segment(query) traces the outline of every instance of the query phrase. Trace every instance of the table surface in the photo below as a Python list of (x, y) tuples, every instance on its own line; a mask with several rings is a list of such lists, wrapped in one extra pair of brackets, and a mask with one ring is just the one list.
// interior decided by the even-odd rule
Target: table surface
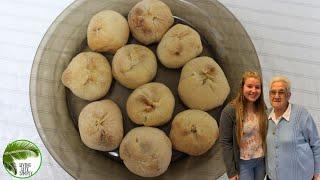
[[(227, 0), (220, 0), (240, 21), (250, 36), (257, 51), (261, 65), (264, 85), (264, 92), (268, 92), (268, 83), (273, 75), (286, 75), (292, 82), (292, 95), (291, 102), (305, 106), (312, 115), (320, 129), (320, 22), (320, 1), (314, 0), (301, 1), (297, 0), (243, 0), (239, 1)], [(14, 140), (25, 139), (32, 141), (40, 147), (43, 157), (42, 166), (36, 175), (31, 179), (74, 179), (59, 166), (48, 152), (42, 142), (34, 124), (30, 107), (29, 96), (29, 81), (32, 64), (37, 48), (44, 34), (54, 20), (73, 0), (61, 0), (57, 1), (47, 0), (11, 0), (2, 2), (0, 8), (0, 74), (1, 78), (0, 85), (0, 152), (4, 152), (6, 145)], [(12, 179), (4, 168), (0, 168), (0, 179)], [(265, 93), (266, 104), (270, 107), (268, 98)], [(219, 180), (227, 179), (225, 174)]]

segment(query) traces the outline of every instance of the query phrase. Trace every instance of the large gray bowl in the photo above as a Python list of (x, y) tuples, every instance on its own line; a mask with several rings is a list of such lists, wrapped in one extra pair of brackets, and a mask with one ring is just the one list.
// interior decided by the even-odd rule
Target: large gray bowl
[[(73, 3), (56, 19), (47, 32), (40, 44), (33, 64), (30, 82), (30, 97), (33, 116), (39, 133), (48, 150), (55, 159), (69, 174), (78, 179), (140, 179), (142, 178), (133, 174), (122, 164), (109, 158), (107, 153), (100, 152), (87, 148), (81, 141), (77, 127), (77, 118), (80, 111), (88, 102), (76, 97), (62, 85), (60, 78), (63, 71), (74, 56), (85, 48), (87, 26), (90, 19), (95, 13), (104, 9), (111, 9), (119, 12), (126, 16), (131, 8), (139, 1), (136, 0), (81, 0)], [(208, 55), (214, 58), (224, 71), (231, 88), (230, 94), (224, 105), (209, 112), (218, 122), (221, 110), (227, 102), (235, 96), (238, 88), (242, 73), (247, 70), (260, 71), (260, 65), (253, 44), (244, 29), (234, 16), (217, 1), (203, 0), (162, 0), (170, 7), (174, 15), (193, 27), (202, 35), (205, 50), (202, 55)], [(167, 171), (156, 179), (207, 179), (216, 179), (226, 172), (221, 154), (222, 150), (217, 142), (210, 151), (200, 157), (185, 157), (179, 152), (174, 154), (176, 161), (171, 163)], [(154, 81), (163, 82), (172, 90), (176, 100), (176, 105), (174, 115), (187, 108), (180, 101), (176, 91), (180, 70), (169, 70), (165, 68), (158, 61), (158, 72)], [(125, 132), (136, 126), (128, 118), (124, 108), (126, 100), (131, 91), (123, 87), (114, 80), (110, 90), (105, 98), (113, 99), (120, 107), (124, 116)], [(160, 128), (168, 133), (170, 126), (170, 122)], [(110, 61), (112, 56), (105, 54)]]

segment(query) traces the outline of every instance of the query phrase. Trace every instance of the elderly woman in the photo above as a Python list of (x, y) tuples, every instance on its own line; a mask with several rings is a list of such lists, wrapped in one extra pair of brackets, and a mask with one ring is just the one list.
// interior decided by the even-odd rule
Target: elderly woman
[(272, 110), (268, 118), (268, 128), (266, 141), (267, 143), (267, 174), (270, 180), (305, 180), (318, 179), (320, 172), (320, 141), (316, 125), (312, 117), (305, 108), (295, 104), (291, 104), (289, 101), (291, 94), (290, 82), (286, 77), (278, 76), (272, 79), (270, 83), (270, 89), (269, 94), (270, 102), (272, 106)]

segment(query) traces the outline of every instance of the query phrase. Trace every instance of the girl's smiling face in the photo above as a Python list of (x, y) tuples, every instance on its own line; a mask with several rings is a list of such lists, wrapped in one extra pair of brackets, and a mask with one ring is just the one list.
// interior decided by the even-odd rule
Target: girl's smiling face
[(246, 98), (249, 103), (253, 103), (260, 97), (261, 93), (261, 84), (260, 80), (257, 79), (253, 77), (250, 77), (246, 79), (244, 84), (243, 87), (243, 94), (245, 98)]

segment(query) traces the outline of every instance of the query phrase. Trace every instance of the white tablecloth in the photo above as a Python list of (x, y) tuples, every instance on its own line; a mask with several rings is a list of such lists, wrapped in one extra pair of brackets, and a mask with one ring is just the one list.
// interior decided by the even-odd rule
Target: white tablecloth
[[(230, 0), (220, 0), (241, 22), (250, 36), (256, 48), (260, 61), (265, 85), (263, 91), (268, 92), (268, 82), (272, 76), (280, 74), (287, 76), (292, 80), (292, 97), (291, 102), (304, 105), (311, 113), (320, 128), (320, 20), (320, 1), (314, 0), (303, 1), (299, 0), (242, 0), (238, 1)], [(45, 148), (38, 134), (33, 121), (29, 101), (29, 79), (32, 62), (38, 46), (44, 34), (56, 17), (70, 4), (73, 0), (61, 0), (57, 1), (47, 0), (11, 0), (1, 2), (0, 11), (0, 74), (1, 78), (0, 85), (0, 146), (1, 158), (7, 144), (18, 139), (27, 139), (37, 144), (41, 149), (43, 156), (42, 166), (38, 173), (31, 179), (72, 179), (72, 177), (59, 166)], [(0, 179), (12, 179), (2, 166), (0, 170)], [(265, 93), (266, 102), (269, 106), (268, 98)], [(221, 179), (226, 179), (225, 174)]]

